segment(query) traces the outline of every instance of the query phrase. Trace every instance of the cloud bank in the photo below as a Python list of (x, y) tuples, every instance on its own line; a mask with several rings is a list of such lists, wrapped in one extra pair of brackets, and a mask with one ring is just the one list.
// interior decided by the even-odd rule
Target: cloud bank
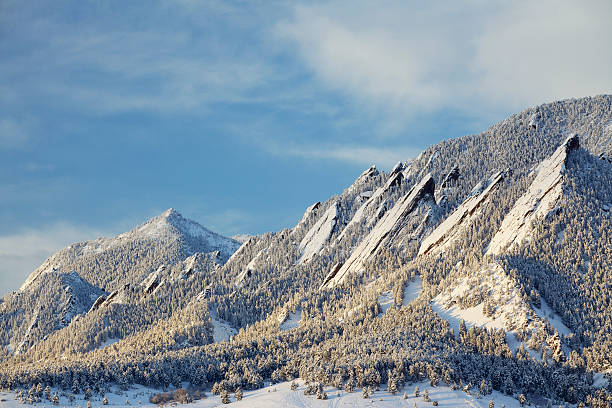
[(470, 111), (481, 108), (486, 112), (491, 106), (509, 111), (559, 99), (605, 93), (612, 91), (612, 78), (609, 74), (612, 58), (610, 50), (612, 4), (608, 1), (544, 1), (492, 2), (457, 2), (451, 1), (426, 3), (411, 1), (355, 2), (335, 2), (300, 5), (294, 8), (292, 17), (277, 24), (277, 34), (295, 48), (298, 55), (319, 80), (357, 100), (362, 104), (391, 109), (404, 114), (449, 108)]

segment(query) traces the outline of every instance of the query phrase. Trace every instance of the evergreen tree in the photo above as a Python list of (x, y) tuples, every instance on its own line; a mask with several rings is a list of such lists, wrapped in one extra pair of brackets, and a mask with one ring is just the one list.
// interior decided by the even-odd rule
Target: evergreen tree
[(223, 404), (227, 404), (231, 403), (228, 392), (224, 389), (221, 393), (221, 401)]

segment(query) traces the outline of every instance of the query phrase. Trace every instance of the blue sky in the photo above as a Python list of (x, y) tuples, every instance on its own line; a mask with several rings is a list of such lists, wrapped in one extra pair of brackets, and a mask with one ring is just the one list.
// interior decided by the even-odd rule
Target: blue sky
[(294, 225), (307, 205), (342, 191), (365, 168), (373, 163), (384, 169), (417, 155), (424, 147), (444, 139), (477, 132), (525, 107), (558, 99), (608, 93), (612, 89), (610, 48), (612, 7), (608, 1), (436, 2), (385, 1), (381, 2), (193, 1), (1, 1), (0, 6), (0, 294), (13, 289), (49, 255), (71, 242), (121, 233), (170, 207), (223, 234), (260, 233)]

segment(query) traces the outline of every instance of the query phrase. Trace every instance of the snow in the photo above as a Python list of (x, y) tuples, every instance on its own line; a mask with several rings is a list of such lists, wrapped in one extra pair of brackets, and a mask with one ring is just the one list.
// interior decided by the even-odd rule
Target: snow
[(113, 344), (118, 342), (121, 339), (113, 338), (109, 338), (100, 344), (97, 348), (98, 349), (103, 349)]
[(254, 256), (247, 265), (245, 269), (237, 276), (236, 281), (236, 285), (240, 286), (246, 277), (250, 276), (249, 274), (255, 271), (255, 265), (265, 251), (265, 249), (262, 249), (257, 253), (255, 257)]
[(386, 291), (384, 292), (378, 296), (378, 302), (381, 308), (381, 314), (382, 314), (386, 313), (388, 309), (392, 307), (394, 303), (393, 296), (391, 291)]
[(352, 253), (348, 259), (339, 269), (337, 273), (326, 282), (324, 286), (330, 288), (342, 282), (349, 273), (357, 273), (363, 271), (363, 265), (374, 257), (378, 251), (383, 240), (389, 236), (401, 223), (404, 217), (411, 213), (426, 192), (433, 189), (433, 179), (431, 174), (427, 174), (420, 182), (410, 190), (407, 194), (400, 198), (391, 210), (387, 211), (383, 217), (375, 226)]
[(469, 223), (479, 207), (489, 196), (491, 192), (503, 179), (503, 172), (498, 172), (489, 178), (486, 182), (486, 184), (482, 183), (476, 186), (468, 198), (449, 216), (427, 237), (422, 241), (418, 254), (420, 255), (427, 254), (435, 249), (435, 253), (441, 251), (449, 246), (458, 238), (461, 228)]
[(312, 213), (320, 207), (321, 203), (319, 200), (308, 207), (307, 208), (301, 220), (299, 221), (298, 226), (304, 224), (308, 219)]
[[(486, 396), (478, 396), (475, 389), (468, 394), (458, 389), (453, 391), (446, 385), (431, 386), (428, 382), (423, 382), (408, 384), (393, 395), (386, 391), (386, 386), (382, 385), (380, 390), (376, 391), (367, 399), (362, 399), (362, 389), (357, 389), (351, 393), (328, 386), (323, 388), (328, 396), (328, 400), (317, 400), (315, 395), (304, 395), (305, 380), (297, 379), (298, 387), (295, 391), (290, 390), (291, 382), (283, 382), (255, 390), (244, 391), (242, 401), (236, 401), (234, 394), (230, 394), (231, 407), (259, 408), (280, 407), (292, 408), (347, 407), (359, 408), (374, 407), (380, 408), (413, 407), (415, 403), (418, 408), (431, 407), (433, 403), (423, 401), (422, 393), (427, 390), (432, 401), (436, 400), (441, 408), (459, 407), (488, 408), (489, 401), (493, 399), (497, 408), (504, 405), (508, 408), (515, 408), (520, 406), (517, 400), (496, 391)], [(111, 407), (124, 407), (129, 406), (156, 407), (148, 401), (151, 395), (163, 391), (141, 386), (136, 386), (127, 391), (122, 391), (115, 387), (105, 394)], [(207, 397), (196, 401), (186, 406), (196, 408), (208, 408), (226, 406), (221, 403), (221, 397), (206, 391)], [(0, 392), (0, 408), (30, 407), (31, 405), (20, 404), (16, 399), (16, 394), (11, 392)], [(77, 395), (75, 400), (71, 405), (66, 395), (60, 397), (60, 406), (86, 406), (87, 402), (82, 395)], [(93, 406), (102, 406), (102, 396), (94, 395), (91, 402)], [(422, 396), (414, 397), (414, 387), (419, 387)], [(405, 392), (408, 399), (402, 399)], [(58, 390), (52, 389), (51, 394)], [(48, 404), (40, 403), (51, 406), (50, 400)], [(128, 399), (129, 405), (125, 404)]]
[(420, 294), (422, 290), (422, 280), (420, 276), (417, 276), (415, 279), (409, 282), (405, 286), (403, 296), (403, 307), (410, 303), (417, 298)]
[(525, 194), (520, 197), (510, 211), (505, 217), (500, 228), (489, 244), (486, 254), (496, 255), (519, 244), (528, 237), (532, 229), (531, 225), (535, 220), (544, 218), (555, 205), (562, 193), (562, 185), (565, 166), (569, 152), (578, 146), (578, 136), (572, 136), (565, 141), (552, 155), (538, 166), (537, 175)]
[(440, 153), (436, 149), (429, 158), (424, 167), (424, 169), (427, 169), (433, 162), (435, 160), (439, 157)]
[(571, 334), (571, 330), (564, 324), (560, 316), (553, 311), (552, 309), (543, 298), (540, 298), (541, 308), (533, 308), (537, 315), (543, 319), (547, 319), (550, 323), (560, 335), (567, 335)]
[(280, 322), (280, 331), (287, 331), (296, 328), (300, 325), (302, 314), (301, 310), (282, 316), (284, 318)]
[[(227, 260), (241, 245), (238, 241), (223, 236), (209, 230), (194, 221), (185, 218), (175, 210), (170, 208), (158, 216), (152, 218), (130, 231), (111, 238), (101, 238), (71, 245), (67, 248), (75, 251), (74, 257), (95, 255), (134, 242), (145, 240), (172, 240), (184, 237), (190, 237), (202, 243), (209, 249), (201, 252), (211, 252), (219, 250), (223, 261)], [(56, 264), (56, 254), (48, 259), (28, 277), (19, 290), (24, 291), (39, 277), (58, 270), (62, 266)]]
[(299, 249), (302, 253), (301, 257), (299, 258), (298, 263), (306, 263), (319, 253), (323, 247), (329, 240), (336, 226), (338, 217), (338, 202), (333, 202), (321, 217), (311, 228), (306, 234), (299, 245)]
[(230, 323), (218, 317), (215, 311), (210, 312), (211, 317), (211, 321), (213, 325), (213, 339), (215, 343), (223, 342), (228, 340), (236, 334), (237, 334), (237, 330), (232, 327)]
[[(459, 323), (463, 320), (468, 328), (473, 326), (491, 329), (502, 329), (509, 333), (520, 327), (525, 327), (533, 312), (527, 303), (522, 301), (517, 287), (498, 264), (493, 263), (471, 273), (468, 277), (462, 278), (435, 297), (431, 304), (432, 309), (448, 322), (458, 335)], [(486, 293), (485, 299), (489, 299), (496, 307), (491, 317), (486, 316), (483, 311), (484, 300), (472, 307), (461, 309), (457, 303), (458, 298), (475, 293), (480, 290)]]

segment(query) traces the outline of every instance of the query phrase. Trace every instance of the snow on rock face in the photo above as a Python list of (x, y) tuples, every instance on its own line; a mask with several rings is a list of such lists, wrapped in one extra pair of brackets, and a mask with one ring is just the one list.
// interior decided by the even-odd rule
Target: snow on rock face
[(351, 273), (357, 273), (362, 271), (365, 263), (373, 258), (378, 252), (384, 240), (393, 234), (394, 231), (400, 227), (403, 219), (413, 211), (417, 206), (422, 198), (428, 196), (433, 197), (435, 185), (432, 175), (428, 174), (404, 196), (400, 198), (393, 208), (387, 212), (353, 252), (346, 262), (340, 267), (334, 276), (328, 276), (322, 287), (330, 288), (344, 281), (347, 275)]
[[(391, 174), (392, 174), (385, 184), (385, 185), (378, 188), (358, 209), (337, 240), (339, 243), (344, 237), (346, 231), (349, 231), (351, 226), (362, 221), (366, 213), (375, 207), (380, 198), (387, 194), (390, 189), (401, 184), (403, 177), (401, 170), (394, 173), (392, 170)], [(376, 214), (368, 223), (374, 223), (385, 213), (379, 209)]]
[(502, 172), (498, 172), (482, 183), (479, 183), (472, 192), (454, 212), (449, 216), (427, 237), (422, 241), (418, 254), (421, 255), (433, 252), (439, 252), (451, 245), (457, 239), (462, 228), (470, 223), (477, 210), (490, 195), (491, 191), (498, 186), (504, 177)]
[(491, 241), (487, 251), (488, 255), (496, 255), (521, 243), (530, 234), (532, 222), (538, 219), (543, 219), (555, 206), (562, 193), (563, 177), (568, 156), (571, 152), (579, 147), (578, 135), (574, 134), (565, 140), (563, 144), (554, 152), (552, 156), (542, 162), (538, 167), (538, 173), (525, 194), (519, 198), (512, 209), (505, 217), (500, 228)]
[(213, 325), (213, 339), (215, 343), (227, 341), (237, 333), (237, 330), (228, 322), (222, 319), (216, 314), (216, 310), (211, 310), (210, 313), (211, 317), (211, 321)]
[(308, 207), (307, 207), (301, 220), (299, 221), (298, 226), (303, 225), (309, 218), (313, 212), (317, 210), (321, 205), (321, 203), (322, 202), (318, 201), (313, 204)]
[(338, 218), (338, 202), (333, 202), (321, 217), (310, 229), (299, 244), (299, 249), (302, 254), (297, 263), (305, 263), (311, 260), (314, 256), (318, 254), (331, 237), (337, 224)]
[(235, 284), (240, 286), (244, 280), (252, 275), (255, 271), (255, 266), (258, 261), (265, 252), (267, 250), (263, 249), (258, 252), (256, 256), (252, 258), (245, 268), (236, 278)]
[(359, 188), (360, 185), (366, 181), (371, 178), (379, 175), (379, 172), (375, 165), (372, 165), (372, 166), (364, 171), (355, 181), (348, 189), (349, 191), (353, 191), (358, 188)]

